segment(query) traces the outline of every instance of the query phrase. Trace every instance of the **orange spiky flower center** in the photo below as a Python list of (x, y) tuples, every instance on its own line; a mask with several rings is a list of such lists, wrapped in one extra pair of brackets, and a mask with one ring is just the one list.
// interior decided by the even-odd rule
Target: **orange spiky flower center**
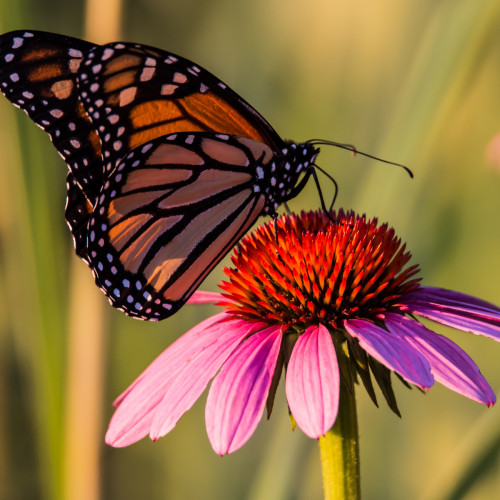
[(411, 257), (393, 230), (386, 224), (378, 225), (376, 219), (369, 220), (365, 217), (341, 211), (331, 214), (333, 221), (323, 212), (312, 212), (283, 216), (275, 223), (271, 221), (243, 239), (232, 258), (234, 267), (224, 270), (230, 281), (220, 284), (228, 301), (222, 301), (232, 314), (248, 320), (302, 327), (320, 322), (338, 328), (342, 320), (355, 318), (376, 319), (377, 315), (389, 311), (399, 311), (398, 304), (401, 297), (417, 288), (420, 278), (414, 278), (419, 270), (417, 265), (405, 267)]

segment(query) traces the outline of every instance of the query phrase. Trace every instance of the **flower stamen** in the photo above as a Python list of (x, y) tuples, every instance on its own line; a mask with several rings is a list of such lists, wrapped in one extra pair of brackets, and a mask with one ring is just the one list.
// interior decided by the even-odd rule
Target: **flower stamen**
[(325, 215), (312, 212), (276, 220), (279, 246), (276, 252), (274, 221), (262, 227), (251, 236), (245, 238), (233, 257), (234, 269), (225, 269), (229, 280), (221, 285), (226, 297), (232, 301), (230, 310), (232, 314), (246, 319), (275, 321), (289, 325), (311, 326), (321, 318), (336, 328), (343, 319), (374, 314), (395, 304), (400, 296), (418, 287), (418, 279), (408, 280), (418, 272), (418, 265), (403, 269), (411, 257), (405, 247), (386, 224), (377, 227), (377, 219), (370, 220), (341, 211), (331, 216), (338, 222), (334, 223)]

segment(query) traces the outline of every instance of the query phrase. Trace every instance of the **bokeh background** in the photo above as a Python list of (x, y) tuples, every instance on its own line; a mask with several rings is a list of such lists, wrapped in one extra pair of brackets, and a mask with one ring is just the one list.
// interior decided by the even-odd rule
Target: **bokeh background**
[[(180, 0), (87, 0), (0, 0), (0, 31), (28, 28), (57, 32), (101, 42), (120, 39), (151, 44), (182, 55), (211, 70), (258, 109), (283, 136), (299, 140), (319, 138), (352, 143), (364, 151), (409, 165), (416, 175), (412, 181), (401, 170), (332, 148), (323, 151), (318, 161), (341, 185), (337, 205), (388, 221), (408, 244), (427, 284), (460, 290), (500, 305), (500, 153), (486, 147), (500, 130), (500, 3), (496, 0), (359, 0), (353, 3), (339, 0)], [(112, 309), (95, 286), (86, 265), (74, 256), (70, 234), (64, 220), (65, 166), (44, 133), (4, 99), (0, 100), (0, 499), (253, 499), (301, 499), (322, 498), (318, 444), (290, 428), (282, 387), (270, 422), (264, 419), (247, 445), (233, 455), (220, 458), (210, 448), (204, 426), (204, 396), (168, 436), (153, 444), (148, 438), (126, 449), (110, 449), (103, 441), (114, 398), (173, 340), (215, 310), (207, 306), (187, 306), (173, 317), (155, 325), (133, 320)], [(392, 414), (381, 398), (378, 410), (359, 389), (362, 486), (364, 499), (500, 499), (500, 405), (490, 409), (436, 386), (427, 395), (394, 382), (403, 419)], [(499, 395), (500, 391), (500, 345), (490, 340), (442, 328), (436, 328), (468, 350)], [(312, 185), (290, 204), (296, 210), (319, 207), (318, 195)], [(223, 273), (220, 265), (203, 284), (203, 289), (214, 290)]]

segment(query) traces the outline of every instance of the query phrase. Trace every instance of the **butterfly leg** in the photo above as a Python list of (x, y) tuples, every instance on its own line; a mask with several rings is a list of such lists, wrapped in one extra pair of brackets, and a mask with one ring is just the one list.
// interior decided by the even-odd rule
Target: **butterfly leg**
[(311, 168), (310, 171), (316, 185), (316, 186), (320, 200), (321, 206), (323, 210), (326, 214), (329, 219), (335, 224), (339, 223), (331, 216), (331, 212), (332, 208), (337, 196), (338, 188), (337, 184), (333, 178), (329, 176), (334, 183), (335, 187), (335, 194), (328, 210), (326, 206), (321, 188), (317, 174), (315, 168)]
[[(276, 249), (278, 249), (278, 225), (277, 223), (278, 215), (275, 211), (271, 216), (273, 220), (275, 237)], [(278, 254), (278, 250), (276, 250), (277, 255)]]
[(276, 255), (283, 265), (287, 265), (279, 253), (279, 249), (278, 230), (279, 230), (278, 223), (278, 215), (275, 211), (271, 216), (273, 220), (275, 237), (276, 249)]

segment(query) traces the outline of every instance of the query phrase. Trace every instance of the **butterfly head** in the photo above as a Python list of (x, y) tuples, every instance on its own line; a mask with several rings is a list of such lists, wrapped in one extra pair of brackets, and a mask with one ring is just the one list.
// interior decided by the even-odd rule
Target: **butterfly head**
[(278, 207), (283, 203), (295, 197), (302, 189), (305, 184), (302, 182), (304, 173), (309, 178), (309, 173), (313, 167), (314, 162), (319, 149), (313, 145), (306, 143), (301, 143), (287, 142), (280, 155), (275, 155), (269, 167), (264, 168), (261, 173), (267, 200), (265, 212), (269, 214), (276, 213)]

